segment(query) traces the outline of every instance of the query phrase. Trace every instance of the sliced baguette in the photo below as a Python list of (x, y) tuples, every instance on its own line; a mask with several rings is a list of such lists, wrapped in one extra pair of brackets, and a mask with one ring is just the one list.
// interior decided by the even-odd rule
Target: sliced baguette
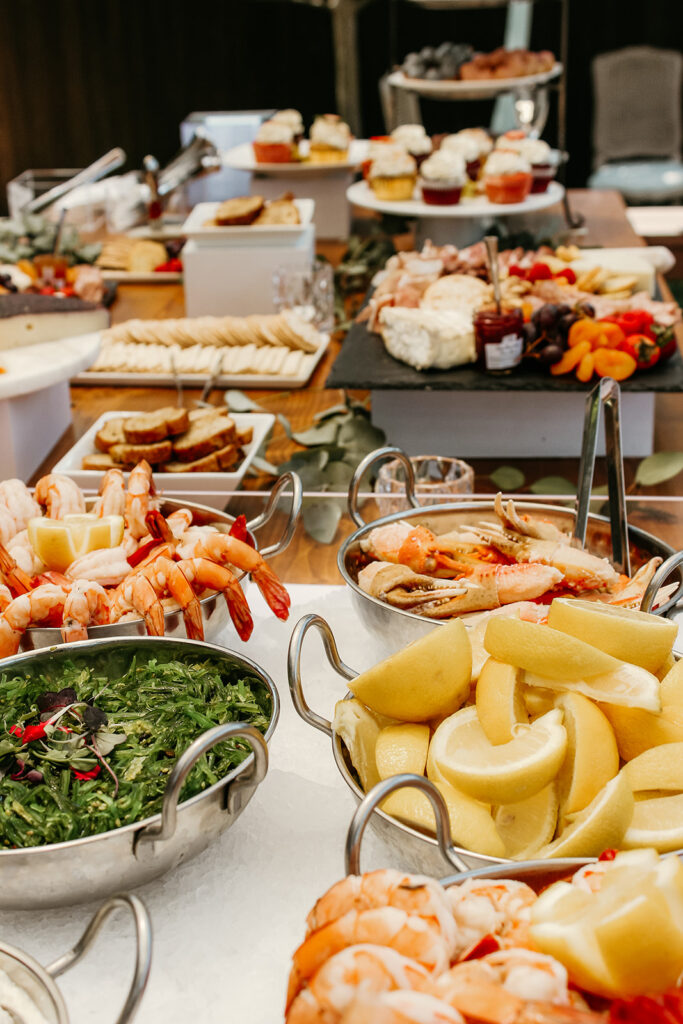
[(84, 456), (82, 462), (82, 470), (88, 470), (105, 471), (118, 465), (108, 453), (95, 453)]
[(97, 433), (95, 437), (95, 447), (101, 452), (106, 453), (115, 445), (125, 442), (124, 425), (127, 420), (123, 417), (117, 417), (108, 420)]
[(165, 440), (154, 443), (144, 444), (119, 443), (109, 449), (109, 455), (117, 464), (134, 467), (140, 460), (144, 459), (152, 465), (156, 466), (171, 459), (173, 450), (171, 440)]
[(173, 452), (176, 460), (185, 463), (193, 462), (234, 442), (236, 435), (236, 429), (234, 420), (226, 414), (208, 417), (193, 422), (188, 430), (173, 443)]
[(190, 420), (186, 409), (172, 407), (166, 407), (155, 411), (141, 414), (125, 420), (123, 426), (126, 441), (131, 444), (149, 444), (163, 440), (172, 435), (177, 435), (188, 429)]
[(235, 468), (243, 459), (244, 453), (239, 445), (230, 444), (203, 457), (190, 462), (170, 461), (162, 467), (163, 472), (172, 473), (203, 472), (216, 472), (225, 471)]

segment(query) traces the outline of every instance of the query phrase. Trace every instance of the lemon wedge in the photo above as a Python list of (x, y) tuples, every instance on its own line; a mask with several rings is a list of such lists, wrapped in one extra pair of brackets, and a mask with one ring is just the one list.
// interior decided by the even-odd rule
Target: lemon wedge
[(661, 790), (683, 793), (683, 742), (654, 746), (627, 763), (623, 769), (634, 792)]
[(617, 669), (606, 673), (576, 680), (561, 680), (528, 672), (524, 673), (524, 680), (528, 686), (579, 693), (598, 702), (651, 712), (657, 712), (661, 710), (660, 682), (655, 675), (640, 667), (626, 662), (617, 663)]
[(381, 780), (376, 764), (375, 751), (376, 742), (382, 728), (379, 717), (375, 715), (355, 699), (337, 701), (332, 725), (334, 730), (341, 738), (347, 749), (351, 762), (359, 777), (363, 789), (366, 793)]
[(123, 517), (118, 515), (99, 517), (93, 514), (73, 514), (61, 519), (53, 519), (42, 517), (34, 517), (28, 521), (28, 537), (34, 551), (48, 569), (63, 573), (75, 559), (94, 550), (119, 546), (123, 537), (124, 525)]
[(514, 667), (489, 657), (483, 666), (476, 685), (476, 705), (479, 721), (489, 741), (495, 745), (509, 742), (513, 737), (514, 726), (518, 724), (528, 724), (529, 717), (527, 713), (522, 694), (521, 673)]
[(615, 736), (608, 719), (592, 701), (577, 693), (566, 693), (559, 697), (557, 703), (564, 713), (563, 723), (567, 732), (567, 753), (557, 778), (558, 793), (561, 817), (569, 815), (586, 808), (600, 791), (619, 772), (619, 756)]
[(577, 681), (613, 671), (621, 665), (620, 661), (581, 640), (548, 626), (513, 618), (491, 618), (487, 626), (484, 641), (485, 649), (496, 659), (539, 675), (562, 681)]
[(597, 856), (604, 850), (619, 847), (633, 817), (635, 802), (626, 776), (621, 772), (609, 781), (585, 809), (569, 817), (570, 822), (555, 840), (539, 850), (538, 857), (586, 857)]
[(375, 757), (379, 775), (382, 780), (401, 773), (424, 774), (430, 737), (429, 726), (421, 724), (390, 725), (380, 731), (375, 744)]
[(660, 852), (668, 852), (683, 848), (683, 794), (675, 794), (657, 798), (636, 801), (631, 822), (623, 838), (622, 844), (625, 849), (637, 847), (653, 847)]
[(677, 635), (677, 625), (673, 621), (647, 613), (617, 607), (598, 602), (567, 598), (556, 598), (551, 603), (548, 615), (548, 626), (573, 636), (619, 659), (639, 666), (653, 673), (657, 671), (670, 653)]
[(560, 709), (552, 710), (532, 724), (515, 726), (511, 742), (494, 745), (490, 743), (479, 721), (476, 707), (468, 707), (458, 712), (440, 727), (439, 747), (434, 753), (435, 767), (454, 787), (478, 800), (494, 804), (512, 803), (534, 795), (550, 783), (556, 775), (565, 757), (567, 740)]
[(558, 814), (558, 801), (555, 785), (551, 783), (533, 796), (518, 802), (497, 807), (494, 816), (494, 821), (499, 834), (505, 845), (506, 856), (519, 860), (533, 859), (540, 848), (551, 841), (556, 829)]

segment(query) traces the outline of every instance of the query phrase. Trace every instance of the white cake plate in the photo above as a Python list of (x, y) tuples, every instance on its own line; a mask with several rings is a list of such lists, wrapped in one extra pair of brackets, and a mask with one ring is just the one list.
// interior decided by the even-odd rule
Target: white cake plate
[[(324, 163), (307, 162), (306, 160), (288, 163), (260, 163), (256, 161), (251, 142), (243, 143), (222, 153), (223, 164), (233, 169), (266, 175), (284, 176), (294, 175), (313, 176), (326, 175), (344, 170), (356, 170), (366, 157), (369, 145), (367, 140), (353, 139), (350, 144), (347, 158), (336, 162)], [(309, 140), (303, 140), (298, 147), (302, 157), (308, 156)]]
[(463, 200), (456, 205), (440, 206), (427, 204), (420, 197), (419, 185), (415, 190), (413, 199), (402, 201), (384, 201), (377, 198), (369, 185), (363, 181), (352, 184), (347, 190), (346, 195), (350, 203), (376, 211), (417, 220), (416, 241), (419, 246), (428, 238), (435, 244), (455, 244), (462, 247), (479, 240), (482, 236), (482, 222), (489, 222), (501, 217), (524, 216), (546, 209), (560, 202), (564, 195), (564, 187), (556, 182), (551, 182), (546, 192), (529, 195), (523, 202), (511, 204), (492, 204), (484, 196)]
[(545, 84), (561, 74), (563, 67), (561, 63), (557, 63), (548, 71), (530, 75), (510, 78), (462, 80), (451, 79), (443, 80), (433, 80), (409, 77), (400, 70), (392, 72), (387, 79), (389, 85), (432, 99), (455, 100), (488, 99), (506, 93), (525, 90)]
[(88, 334), (0, 352), (0, 365), (4, 372), (0, 373), (0, 479), (16, 477), (26, 480), (38, 467), (71, 422), (69, 379), (92, 364), (97, 357), (100, 346), (100, 331)]

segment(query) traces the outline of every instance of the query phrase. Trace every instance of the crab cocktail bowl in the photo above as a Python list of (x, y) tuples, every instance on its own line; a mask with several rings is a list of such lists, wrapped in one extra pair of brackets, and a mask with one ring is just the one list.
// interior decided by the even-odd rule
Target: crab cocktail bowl
[[(84, 655), (90, 660), (116, 652), (118, 656), (127, 650), (151, 655), (160, 650), (165, 656), (211, 658), (219, 663), (241, 666), (269, 692), (272, 711), (265, 737), (251, 725), (231, 723), (216, 726), (201, 733), (179, 757), (168, 779), (160, 814), (101, 834), (55, 844), (0, 850), (0, 907), (11, 909), (37, 909), (89, 901), (144, 884), (204, 850), (221, 833), (235, 821), (265, 777), (268, 764), (268, 742), (275, 728), (279, 713), (279, 695), (270, 677), (250, 659), (215, 645), (182, 639), (139, 637), (119, 637), (114, 640), (92, 640), (24, 654), (3, 661), (2, 672), (40, 671), (42, 666)], [(253, 750), (250, 756), (214, 785), (182, 803), (178, 803), (181, 788), (196, 761), (218, 743), (233, 737), (245, 738)]]

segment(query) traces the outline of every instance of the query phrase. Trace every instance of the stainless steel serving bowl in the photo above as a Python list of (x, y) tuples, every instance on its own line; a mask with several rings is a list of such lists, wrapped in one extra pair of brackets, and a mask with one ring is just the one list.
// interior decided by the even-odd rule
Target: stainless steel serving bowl
[[(359, 464), (349, 489), (349, 514), (360, 527), (341, 544), (337, 560), (340, 573), (350, 592), (352, 604), (366, 626), (372, 630), (384, 653), (388, 655), (427, 633), (447, 620), (431, 619), (403, 609), (396, 608), (364, 591), (358, 583), (358, 572), (367, 562), (360, 543), (373, 529), (401, 521), (414, 526), (425, 526), (437, 535), (462, 527), (487, 522), (499, 524), (492, 501), (465, 501), (401, 511), (365, 524), (358, 508), (360, 478), (374, 462), (387, 457), (387, 451), (411, 465), (402, 451), (395, 449), (381, 449), (366, 458)], [(674, 549), (654, 535), (629, 525), (628, 534), (633, 572), (655, 555), (666, 561), (675, 555)], [(588, 515), (585, 548), (593, 554), (609, 558), (611, 551), (611, 536), (610, 521), (606, 516)], [(521, 514), (538, 515), (571, 534), (575, 517), (572, 509), (548, 504), (519, 502), (515, 505)], [(658, 614), (665, 614), (673, 608), (680, 596), (683, 580), (679, 569), (675, 569), (680, 588), (665, 604), (656, 610)], [(670, 562), (669, 571), (676, 567)]]
[[(90, 661), (113, 652), (139, 652), (204, 658), (208, 656), (226, 664), (237, 664), (256, 677), (269, 692), (273, 710), (265, 737), (250, 725), (235, 723), (220, 724), (200, 734), (178, 759), (168, 779), (160, 814), (104, 833), (65, 842), (35, 847), (0, 850), (0, 908), (35, 909), (89, 901), (144, 884), (204, 850), (215, 838), (236, 820), (267, 773), (268, 757), (267, 741), (271, 738), (279, 715), (279, 697), (273, 681), (258, 665), (242, 655), (211, 644), (181, 639), (142, 637), (119, 637), (107, 640), (91, 640), (15, 656), (2, 662), (2, 672), (38, 672), (83, 655)], [(201, 793), (178, 805), (182, 786), (197, 760), (219, 742), (238, 736), (249, 740), (253, 753), (229, 774)]]
[[(265, 509), (259, 516), (246, 524), (249, 533), (258, 550), (256, 533), (270, 521), (277, 507), (278, 499), (285, 488), (291, 488), (291, 504), (281, 538), (260, 552), (263, 557), (272, 557), (284, 551), (290, 542), (295, 531), (302, 504), (302, 488), (298, 475), (286, 472), (279, 478), (272, 491)], [(181, 508), (190, 510), (193, 515), (193, 525), (201, 526), (212, 525), (222, 532), (227, 533), (236, 518), (223, 511), (199, 504), (171, 499), (162, 499), (159, 508), (164, 517)], [(207, 640), (212, 640), (219, 634), (229, 619), (227, 604), (222, 594), (212, 593), (200, 600), (204, 624), (204, 635)], [(89, 639), (104, 639), (115, 636), (147, 636), (146, 626), (142, 617), (104, 625), (89, 626), (88, 633)], [(63, 639), (59, 628), (38, 626), (28, 629), (24, 634), (19, 648), (24, 651), (30, 651), (61, 644)], [(165, 612), (165, 637), (182, 638), (186, 636), (185, 624), (180, 609)], [(86, 499), (86, 507), (90, 510), (95, 501), (95, 497)], [(246, 579), (244, 573), (239, 580)]]
[(89, 950), (105, 921), (113, 911), (120, 907), (129, 909), (133, 915), (136, 933), (136, 956), (134, 976), (128, 991), (125, 1004), (116, 1019), (116, 1024), (127, 1024), (135, 1017), (144, 993), (151, 966), (152, 944), (152, 933), (149, 915), (144, 904), (138, 897), (130, 895), (119, 895), (107, 900), (94, 914), (81, 938), (71, 950), (50, 964), (44, 967), (26, 953), (12, 946), (0, 944), (0, 969), (8, 975), (12, 981), (28, 995), (49, 1024), (69, 1024), (70, 1018), (62, 995), (54, 980), (79, 962)]

